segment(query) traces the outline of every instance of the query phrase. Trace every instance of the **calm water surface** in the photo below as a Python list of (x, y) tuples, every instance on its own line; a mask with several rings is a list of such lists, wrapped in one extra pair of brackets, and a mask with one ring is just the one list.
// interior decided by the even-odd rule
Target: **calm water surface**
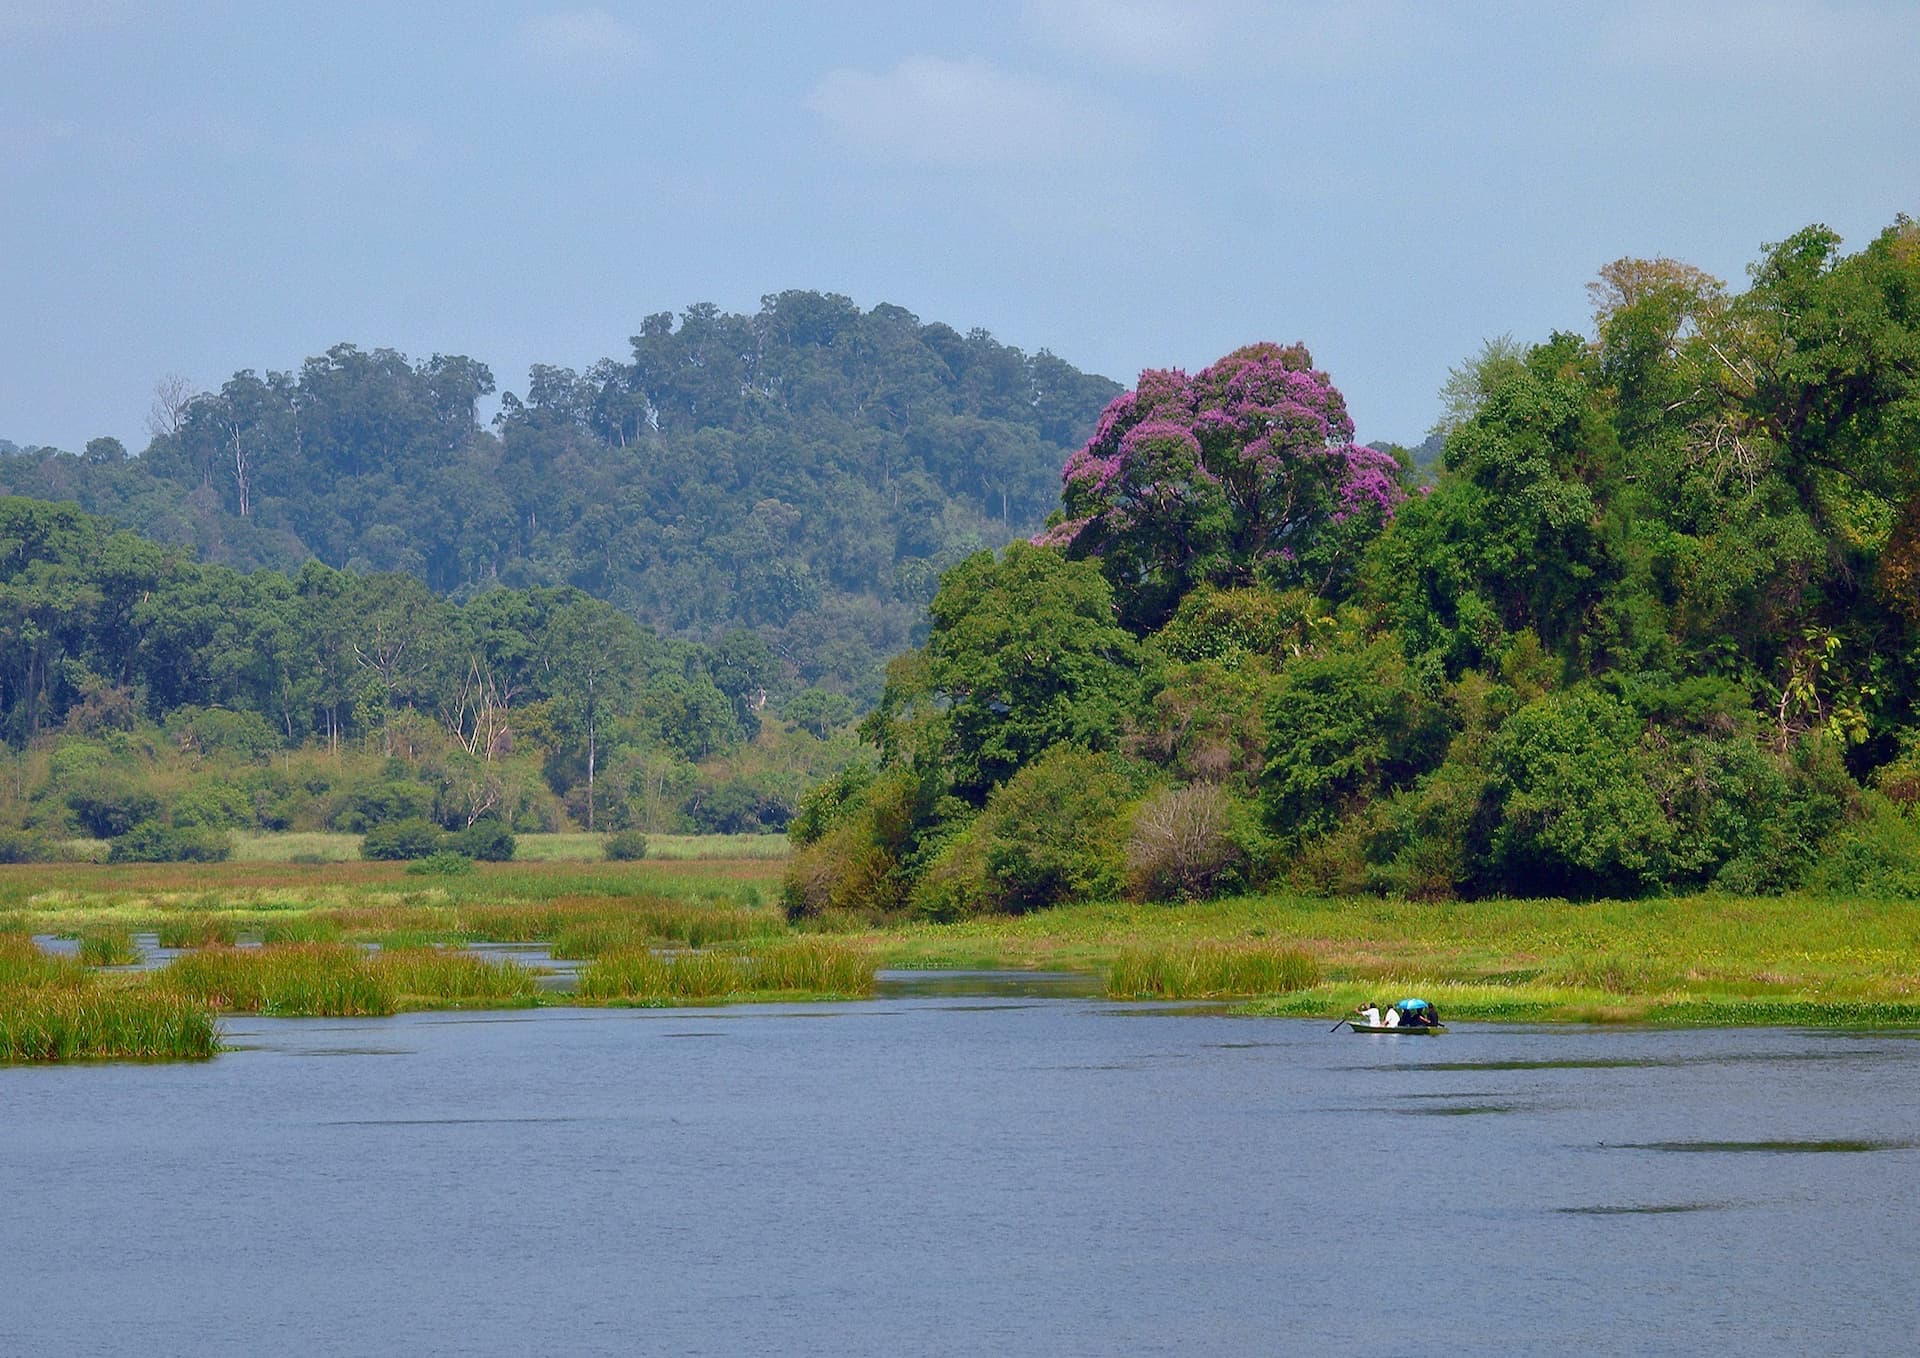
[(1012, 996), (896, 992), (868, 1004), (675, 1011), (554, 1010), (355, 1021), (229, 1020), (230, 1053), (204, 1065), (0, 1069), (0, 1354), (666, 1354), (1587, 1353), (1911, 1351), (1920, 1293), (1905, 1245), (1920, 1217), (1920, 1042), (1899, 1035), (1460, 1027), (1436, 1040), (1328, 1035), (1326, 1025), (1110, 1004), (1039, 982)]

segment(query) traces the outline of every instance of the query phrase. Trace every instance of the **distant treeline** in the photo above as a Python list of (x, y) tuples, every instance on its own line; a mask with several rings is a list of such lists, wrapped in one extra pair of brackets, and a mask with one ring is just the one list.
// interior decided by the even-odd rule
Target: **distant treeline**
[[(292, 575), (203, 564), (64, 505), (0, 497), (0, 725), (17, 773), (0, 792), (0, 823), (60, 833), (122, 833), (139, 821), (174, 816), (181, 827), (360, 829), (391, 819), (428, 814), (453, 828), (491, 817), (531, 830), (565, 827), (742, 830), (783, 827), (804, 784), (854, 710), (845, 695), (787, 684), (780, 660), (754, 632), (738, 628), (704, 644), (667, 638), (576, 588), (488, 589), (456, 604), (407, 574), (341, 572), (312, 561)], [(290, 783), (284, 754), (301, 749), (358, 758), (356, 770), (308, 759)], [(785, 742), (749, 744), (776, 714), (794, 729)]]
[(1818, 226), (1765, 251), (1744, 293), (1672, 259), (1621, 259), (1600, 272), (1593, 337), (1561, 332), (1532, 347), (1496, 340), (1448, 382), (1443, 463), (1429, 485), (1408, 458), (1356, 447), (1342, 397), (1300, 346), (1253, 345), (1196, 374), (1151, 370), (1109, 406), (1088, 442), (1066, 462), (1063, 505), (1037, 543), (973, 557), (944, 576), (925, 647), (893, 663), (883, 702), (863, 728), (882, 758), (822, 785), (799, 811), (787, 900), (795, 913), (910, 909), (935, 918), (1107, 895), (1196, 896), (1265, 885), (1411, 896), (1630, 894), (1700, 888), (1762, 894), (1796, 888), (1920, 894), (1920, 226), (1904, 217), (1854, 255)]
[(1029, 356), (977, 330), (965, 335), (886, 304), (864, 311), (838, 295), (785, 291), (748, 317), (701, 305), (648, 317), (632, 340), (631, 360), (605, 359), (583, 372), (536, 365), (522, 394), (506, 393), (490, 430), (475, 415), (496, 381), (484, 363), (453, 355), (415, 363), (390, 350), (339, 345), (293, 371), (239, 372), (213, 392), (166, 385), (155, 404), (152, 443), (136, 458), (114, 438), (95, 439), (79, 454), (0, 448), (0, 493), (67, 501), (214, 563), (295, 573), (310, 559), (360, 574), (401, 571), (458, 600), (495, 588), (577, 588), (674, 636), (704, 640), (749, 627), (774, 649), (794, 682), (873, 699), (881, 662), (917, 637), (940, 570), (981, 547), (1035, 530), (1056, 498), (1058, 465), (1119, 387), (1044, 352)]

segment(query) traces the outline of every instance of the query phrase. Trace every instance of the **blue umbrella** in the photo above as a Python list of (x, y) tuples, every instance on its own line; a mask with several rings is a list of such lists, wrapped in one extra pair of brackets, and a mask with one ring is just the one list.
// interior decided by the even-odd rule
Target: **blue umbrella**
[(1398, 1002), (1394, 1007), (1404, 1012), (1422, 1010), (1429, 1007), (1428, 1002), (1423, 999), (1415, 998), (1405, 998)]

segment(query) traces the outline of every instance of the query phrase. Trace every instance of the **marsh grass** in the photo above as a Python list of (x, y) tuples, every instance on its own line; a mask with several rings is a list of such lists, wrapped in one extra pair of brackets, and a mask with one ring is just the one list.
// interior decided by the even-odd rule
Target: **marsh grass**
[(743, 988), (740, 958), (725, 953), (694, 953), (663, 955), (643, 949), (605, 954), (591, 961), (579, 974), (577, 993), (582, 999), (663, 1005), (723, 998)]
[[(306, 832), (236, 832), (233, 837), (234, 862), (324, 864), (353, 862), (358, 859), (361, 836), (348, 833)], [(648, 858), (658, 861), (741, 860), (776, 862), (785, 858), (790, 850), (784, 835), (648, 835)], [(605, 836), (597, 833), (565, 832), (516, 836), (515, 861), (526, 863), (597, 862), (603, 858)], [(107, 845), (99, 841), (74, 842), (73, 853), (103, 858)]]
[(180, 957), (156, 974), (158, 986), (193, 996), (221, 1010), (280, 1016), (357, 1016), (394, 1014), (400, 996), (391, 978), (378, 972), (358, 949), (339, 944), (306, 943), (248, 949), (219, 947)]
[(1311, 955), (1299, 949), (1258, 942), (1201, 942), (1160, 947), (1123, 949), (1116, 957), (1107, 975), (1107, 994), (1114, 998), (1157, 999), (1200, 999), (1233, 998), (1299, 991), (1320, 983), (1320, 966)]
[(532, 1003), (537, 991), (536, 976), (529, 969), (511, 961), (495, 961), (433, 947), (413, 947), (380, 951), (367, 960), (368, 969), (394, 989), (403, 1007), (477, 1004), (488, 1005)]
[(78, 955), (81, 962), (91, 967), (115, 967), (137, 965), (144, 955), (135, 944), (129, 931), (117, 929), (103, 929), (84, 932), (80, 935)]
[(238, 924), (232, 917), (198, 913), (168, 915), (156, 923), (156, 934), (160, 946), (169, 949), (195, 948), (219, 945), (231, 946), (238, 941), (239, 931)]
[(745, 967), (747, 988), (759, 992), (803, 992), (818, 996), (861, 997), (873, 994), (877, 964), (869, 951), (846, 942), (822, 937), (812, 937), (773, 944), (750, 956)]
[(87, 1059), (206, 1059), (218, 1051), (218, 1031), (211, 1008), (201, 999), (166, 990), (85, 986), (0, 992), (0, 1062), (54, 1062)]
[(783, 929), (783, 921), (771, 912), (690, 906), (654, 899), (611, 912), (605, 909), (582, 913), (547, 936), (554, 956), (587, 960), (617, 951), (631, 951), (651, 943), (678, 943), (697, 950), (711, 944), (767, 937)]
[(0, 935), (0, 997), (23, 991), (57, 988), (71, 989), (85, 987), (91, 982), (86, 965), (73, 957), (54, 957), (44, 953), (30, 937), (19, 935)]

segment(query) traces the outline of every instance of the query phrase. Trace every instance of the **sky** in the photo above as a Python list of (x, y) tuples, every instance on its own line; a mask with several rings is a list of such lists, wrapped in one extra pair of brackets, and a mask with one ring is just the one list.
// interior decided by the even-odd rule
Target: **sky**
[(527, 366), (625, 358), (642, 317), (704, 301), (751, 313), (763, 295), (797, 287), (887, 303), (1130, 383), (1142, 367), (1199, 367), (1252, 340), (1304, 341), (1345, 394), (1362, 438), (1417, 442), (1434, 420), (1445, 376), (1489, 338), (1591, 328), (1585, 283), (1618, 256), (1674, 256), (1738, 284), (1762, 246), (1820, 221), (1858, 248), (1903, 212), (1920, 217), (1920, 3), (1736, 0), (1570, 4), (1289, 3), (1281, 0), (1009, 0), (1005, 3), (550, 4), (0, 0), (0, 439), (73, 448), (107, 433), (140, 450), (156, 383), (171, 373), (210, 390), (240, 369), (290, 369), (337, 342), (480, 358), (504, 390), (525, 391)]

